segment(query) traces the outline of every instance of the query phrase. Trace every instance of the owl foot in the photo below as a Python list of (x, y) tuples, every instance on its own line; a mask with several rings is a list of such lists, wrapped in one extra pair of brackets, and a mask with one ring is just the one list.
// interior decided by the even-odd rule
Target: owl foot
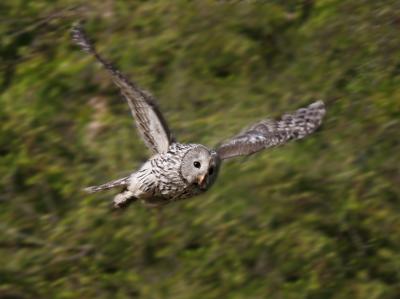
[(131, 191), (128, 190), (116, 195), (113, 200), (113, 204), (114, 208), (116, 208), (120, 209), (125, 208), (131, 204), (132, 202), (136, 201), (136, 199), (133, 195)]

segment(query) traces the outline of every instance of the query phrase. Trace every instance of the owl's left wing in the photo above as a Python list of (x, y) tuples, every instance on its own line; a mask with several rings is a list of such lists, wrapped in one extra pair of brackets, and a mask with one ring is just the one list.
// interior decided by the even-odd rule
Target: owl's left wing
[(135, 83), (131, 81), (122, 73), (100, 55), (96, 50), (93, 43), (90, 41), (81, 25), (77, 24), (71, 30), (73, 40), (86, 52), (93, 55), (110, 73), (114, 82), (120, 89), (123, 96), (127, 101), (139, 132), (147, 147), (151, 149), (154, 154), (167, 152), (170, 144), (174, 142), (172, 135), (163, 116), (162, 115), (157, 105), (153, 96), (149, 93), (139, 88)]
[(218, 147), (217, 151), (221, 159), (226, 159), (238, 156), (249, 155), (264, 149), (284, 144), (290, 140), (301, 139), (315, 131), (319, 127), (326, 112), (323, 101), (317, 101), (304, 108), (299, 109), (293, 113), (283, 115), (281, 119), (277, 121), (267, 119), (259, 122), (253, 125), (238, 135), (232, 138)]

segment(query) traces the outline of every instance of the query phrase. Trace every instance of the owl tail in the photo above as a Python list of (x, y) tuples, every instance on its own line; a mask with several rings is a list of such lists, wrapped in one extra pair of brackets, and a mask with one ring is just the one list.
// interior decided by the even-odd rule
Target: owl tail
[(128, 176), (123, 178), (122, 178), (108, 182), (104, 184), (97, 186), (92, 186), (85, 188), (84, 187), (84, 191), (88, 193), (92, 193), (101, 191), (106, 190), (120, 186), (127, 186), (129, 183), (130, 176)]

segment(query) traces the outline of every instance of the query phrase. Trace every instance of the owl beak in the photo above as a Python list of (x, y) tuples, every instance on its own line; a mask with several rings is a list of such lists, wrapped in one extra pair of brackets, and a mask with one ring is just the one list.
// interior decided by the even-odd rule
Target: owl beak
[(198, 185), (199, 185), (201, 189), (205, 189), (207, 180), (207, 175), (205, 174), (206, 175), (199, 176), (198, 179)]

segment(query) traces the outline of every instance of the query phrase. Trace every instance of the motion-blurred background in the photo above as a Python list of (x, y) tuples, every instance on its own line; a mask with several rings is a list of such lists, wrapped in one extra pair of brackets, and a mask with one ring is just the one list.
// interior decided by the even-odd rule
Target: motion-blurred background
[[(380, 299), (400, 298), (400, 2), (396, 0), (374, 1), (365, 0), (231, 1), (75, 1), (29, 1), (1, 0), (0, 8), (0, 298), (294, 298), (325, 298)], [(159, 213), (136, 204), (121, 212), (111, 211), (112, 192), (89, 196), (80, 191), (85, 186), (99, 183), (128, 174), (149, 156), (135, 129), (128, 108), (107, 74), (91, 58), (71, 43), (69, 31), (73, 21), (86, 19), (85, 27), (103, 54), (117, 63), (122, 70), (155, 95), (174, 132), (181, 142), (198, 142), (211, 146), (240, 131), (242, 127), (268, 116), (276, 117), (319, 99), (325, 100), (328, 111), (322, 128), (307, 139), (245, 158), (239, 158), (225, 163), (215, 186), (202, 196), (167, 206)]]

